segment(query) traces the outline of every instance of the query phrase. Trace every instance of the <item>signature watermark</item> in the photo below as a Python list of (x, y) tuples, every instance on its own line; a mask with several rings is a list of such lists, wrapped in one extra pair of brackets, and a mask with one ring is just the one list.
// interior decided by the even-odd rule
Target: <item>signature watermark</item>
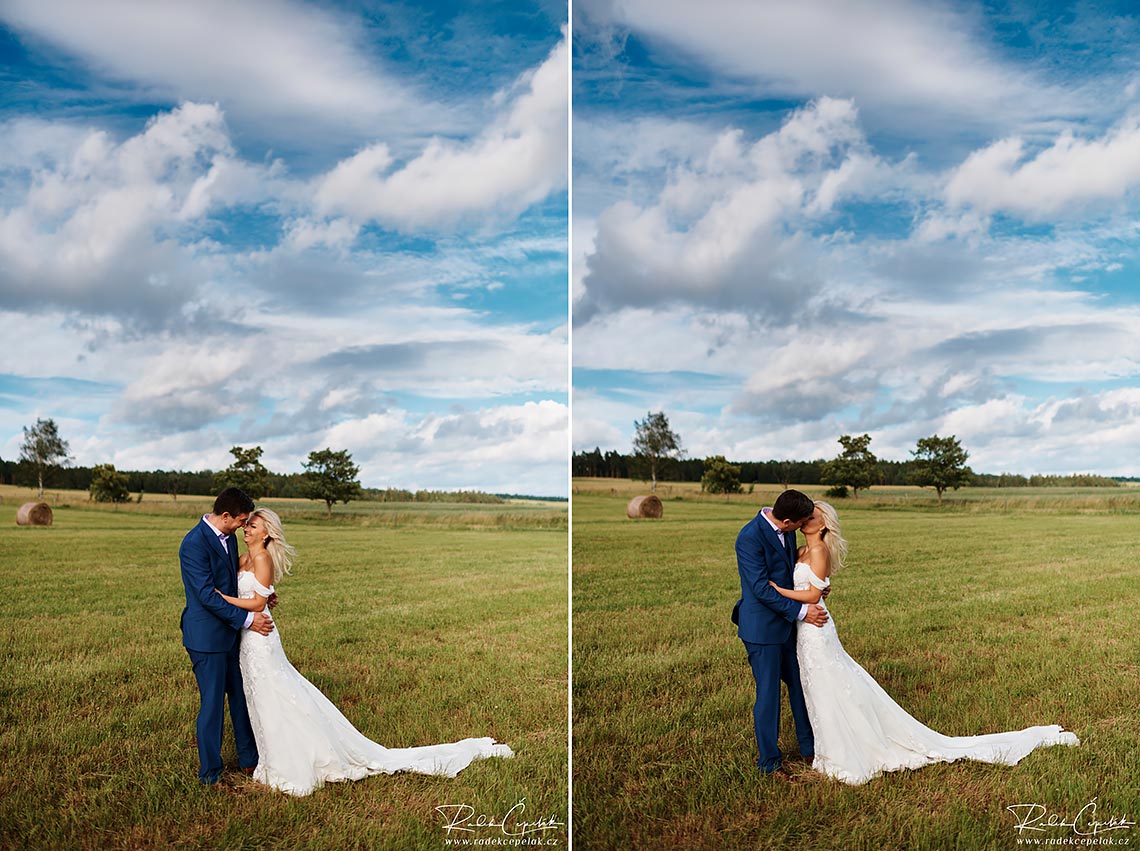
[(526, 816), (526, 805), (524, 797), (501, 816), (493, 816), (483, 813), (477, 813), (474, 807), (466, 804), (448, 804), (435, 807), (444, 820), (443, 827), (447, 845), (502, 846), (516, 847), (553, 846), (560, 844), (558, 833), (566, 825), (553, 816), (530, 819)]
[(1107, 845), (1126, 846), (1133, 844), (1131, 833), (1138, 823), (1125, 816), (1098, 813), (1098, 804), (1094, 798), (1069, 819), (1062, 813), (1050, 812), (1046, 806), (1035, 803), (1023, 803), (1005, 807), (1017, 819), (1014, 825), (1019, 845), (1103, 846)]

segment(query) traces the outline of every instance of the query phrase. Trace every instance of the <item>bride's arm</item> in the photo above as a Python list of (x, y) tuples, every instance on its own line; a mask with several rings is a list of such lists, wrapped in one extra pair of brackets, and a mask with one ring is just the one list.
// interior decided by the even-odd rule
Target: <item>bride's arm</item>
[(222, 598), (231, 604), (242, 609), (249, 611), (259, 612), (264, 610), (267, 598), (256, 593), (252, 598), (240, 598), (224, 594), (219, 590), (215, 588), (215, 593), (219, 594)]
[(811, 604), (818, 603), (821, 597), (821, 590), (814, 587), (803, 590), (793, 590), (783, 588), (770, 581), (769, 585), (775, 589), (778, 593), (785, 597), (798, 602)]
[[(252, 598), (239, 598), (223, 594), (215, 587), (215, 591), (228, 602), (244, 610), (257, 612), (264, 611), (268, 598), (255, 592)], [(272, 562), (270, 556), (266, 553), (261, 553), (258, 558), (254, 559), (254, 576), (262, 586), (269, 588), (272, 577)]]
[[(798, 557), (804, 558), (815, 576), (822, 580), (827, 580), (830, 570), (830, 553), (826, 547), (818, 546), (811, 549), (802, 548)], [(817, 587), (813, 583), (808, 589), (800, 590), (793, 590), (782, 588), (769, 581), (769, 584), (781, 595), (797, 602), (812, 604), (817, 604), (824, 595), (823, 589)]]

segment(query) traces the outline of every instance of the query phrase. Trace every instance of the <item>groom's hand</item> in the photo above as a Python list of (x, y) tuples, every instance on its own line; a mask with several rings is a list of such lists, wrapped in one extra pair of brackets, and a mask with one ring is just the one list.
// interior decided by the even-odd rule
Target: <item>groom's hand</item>
[(272, 619), (263, 612), (259, 612), (254, 615), (254, 619), (249, 628), (251, 631), (256, 632), (264, 636), (268, 636), (270, 632), (275, 628)]
[(821, 627), (825, 625), (829, 618), (827, 611), (823, 608), (814, 604), (810, 604), (804, 619), (805, 622), (817, 627)]
[(831, 591), (831, 586), (829, 585), (823, 589), (821, 593), (821, 598), (825, 600)]
[(267, 599), (267, 607), (272, 610), (278, 603), (278, 597), (276, 592), (272, 592)]

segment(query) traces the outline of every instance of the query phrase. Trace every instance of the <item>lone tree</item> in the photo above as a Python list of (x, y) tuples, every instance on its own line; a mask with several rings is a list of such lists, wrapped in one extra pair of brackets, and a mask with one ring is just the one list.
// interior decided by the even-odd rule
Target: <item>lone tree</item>
[(233, 446), (230, 451), (235, 460), (227, 469), (215, 475), (215, 489), (219, 491), (229, 487), (237, 487), (256, 500), (264, 497), (268, 489), (269, 470), (259, 461), (264, 451), (259, 445), (247, 450), (239, 446)]
[(23, 428), (24, 439), (20, 452), (20, 460), (31, 465), (36, 472), (39, 498), (43, 499), (44, 480), (54, 467), (59, 466), (57, 462), (68, 463), (69, 443), (60, 437), (56, 423), (50, 419), (37, 419), (35, 426)]
[(179, 472), (175, 472), (169, 476), (167, 490), (172, 496), (174, 502), (176, 502), (179, 493), (184, 493), (187, 485), (185, 476)]
[(91, 472), (93, 476), (89, 489), (91, 497), (97, 502), (111, 502), (117, 504), (129, 501), (130, 495), (128, 487), (128, 479), (126, 473), (118, 472), (112, 464), (95, 465)]
[(943, 492), (948, 489), (956, 489), (972, 480), (973, 473), (966, 464), (969, 455), (954, 435), (944, 438), (934, 435), (918, 440), (916, 449), (911, 453), (914, 457), (914, 469), (911, 475), (912, 483), (925, 487), (934, 487), (937, 493), (939, 506), (941, 505)]
[(701, 481), (702, 491), (727, 494), (738, 493), (742, 491), (740, 480), (741, 466), (729, 464), (725, 457), (720, 455), (710, 457), (705, 460), (704, 471)]
[(867, 434), (857, 437), (847, 435), (841, 436), (838, 440), (844, 451), (836, 458), (824, 463), (821, 476), (824, 483), (850, 487), (856, 498), (860, 489), (869, 489), (872, 485), (880, 483), (876, 456), (868, 449), (872, 438)]
[(642, 468), (642, 472), (647, 470), (652, 483), (651, 490), (655, 492), (659, 472), (663, 472), (669, 462), (683, 455), (680, 438), (670, 427), (666, 416), (663, 412), (647, 413), (645, 420), (635, 421), (635, 435), (633, 441), (634, 454)]
[(307, 498), (325, 500), (329, 518), (332, 506), (336, 502), (346, 503), (360, 495), (360, 485), (357, 479), (360, 468), (352, 462), (350, 453), (346, 450), (336, 451), (327, 448), (323, 450), (310, 452), (308, 461), (304, 465), (304, 493)]
[(793, 479), (793, 474), (794, 466), (792, 461), (785, 460), (780, 462), (778, 466), (779, 481), (781, 485), (785, 490), (790, 489)]

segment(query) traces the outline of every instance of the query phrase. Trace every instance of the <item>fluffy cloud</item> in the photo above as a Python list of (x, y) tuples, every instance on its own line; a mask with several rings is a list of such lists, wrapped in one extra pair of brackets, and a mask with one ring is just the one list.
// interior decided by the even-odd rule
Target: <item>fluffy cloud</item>
[(621, 200), (600, 213), (581, 286), (584, 293), (575, 306), (575, 322), (590, 321), (599, 310), (628, 306), (664, 305), (681, 302), (731, 309), (739, 307), (783, 318), (821, 285), (813, 240), (801, 230), (809, 219), (826, 215), (841, 197), (860, 194), (874, 173), (888, 170), (867, 152), (852, 102), (823, 98), (792, 114), (777, 131), (745, 145), (741, 131), (726, 131), (701, 159), (675, 171), (654, 202), (644, 206)]
[(501, 93), (499, 98), (510, 106), (472, 141), (456, 142), (434, 137), (418, 156), (400, 165), (385, 143), (374, 144), (342, 162), (322, 179), (316, 191), (317, 209), (327, 215), (346, 215), (358, 221), (375, 221), (399, 231), (445, 228), (489, 214), (515, 215), (567, 185), (568, 43), (565, 36), (540, 66), (523, 74), (510, 91)]
[(1140, 181), (1140, 117), (1134, 116), (1097, 138), (1082, 139), (1067, 130), (1047, 147), (1029, 156), (1023, 139), (1016, 137), (1006, 138), (973, 153), (951, 174), (946, 187), (946, 198), (951, 207), (971, 207), (984, 213), (1007, 212), (1032, 220), (1053, 220), (1058, 217), (1067, 218), (1080, 214), (1090, 204), (1116, 202), (1129, 195)]
[[(270, 171), (245, 165), (235, 159), (222, 113), (216, 105), (189, 103), (152, 119), (142, 132), (117, 144), (103, 131), (38, 136), (39, 140), (63, 139), (71, 144), (42, 150), (40, 167), (9, 168), (1, 177), (6, 205), (0, 217), (0, 305), (35, 310), (62, 306), (95, 314), (113, 315), (149, 324), (162, 324), (178, 318), (181, 306), (194, 299), (205, 273), (194, 246), (187, 242), (212, 206), (257, 198)], [(29, 136), (26, 125), (7, 128), (22, 140)]]
[(354, 459), (370, 470), (371, 480), (385, 486), (479, 489), (488, 469), (494, 469), (500, 491), (552, 495), (564, 493), (568, 418), (568, 406), (550, 399), (517, 404), (414, 417), (406, 412), (393, 411), (339, 423), (319, 438), (321, 445), (345, 446), (354, 452)]

